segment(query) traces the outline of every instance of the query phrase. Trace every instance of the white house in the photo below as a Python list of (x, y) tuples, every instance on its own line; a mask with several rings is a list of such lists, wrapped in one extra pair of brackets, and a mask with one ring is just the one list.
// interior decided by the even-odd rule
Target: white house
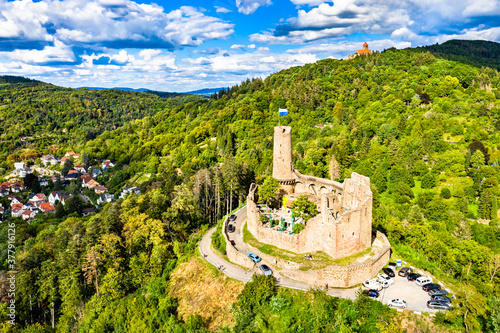
[(24, 168), (24, 162), (15, 162), (14, 165), (14, 169), (16, 170), (20, 170)]
[(57, 201), (60, 201), (60, 193), (58, 192), (54, 192), (50, 193), (50, 194), (48, 199), (51, 205), (55, 205), (56, 200)]
[(133, 193), (137, 194), (137, 195), (141, 193), (139, 188), (135, 186), (131, 186), (133, 187), (127, 187), (123, 189), (119, 197), (119, 198), (124, 199), (129, 193)]
[(114, 195), (107, 193), (100, 195), (99, 198), (97, 200), (97, 204), (105, 203), (110, 202), (114, 200)]
[(20, 177), (24, 178), (27, 175), (32, 173), (32, 171), (30, 167), (25, 166), (25, 167), (20, 170)]

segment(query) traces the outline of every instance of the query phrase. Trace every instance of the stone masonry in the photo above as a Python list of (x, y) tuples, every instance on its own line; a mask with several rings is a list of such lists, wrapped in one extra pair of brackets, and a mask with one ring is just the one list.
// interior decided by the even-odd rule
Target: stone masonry
[(320, 214), (307, 222), (305, 229), (298, 234), (291, 235), (287, 232), (278, 232), (274, 229), (264, 227), (259, 218), (259, 212), (254, 202), (255, 187), (251, 190), (247, 199), (248, 209), (248, 229), (258, 241), (297, 253), (307, 253), (322, 251), (336, 259), (352, 255), (371, 246), (372, 222), (372, 195), (369, 178), (353, 172), (350, 178), (346, 179), (343, 183), (311, 176), (303, 175), (293, 168), (291, 144), (292, 135), (291, 127), (280, 126), (274, 128), (273, 177), (278, 180), (283, 190), (292, 200), (303, 193), (318, 198), (313, 200), (320, 203), (319, 207)]

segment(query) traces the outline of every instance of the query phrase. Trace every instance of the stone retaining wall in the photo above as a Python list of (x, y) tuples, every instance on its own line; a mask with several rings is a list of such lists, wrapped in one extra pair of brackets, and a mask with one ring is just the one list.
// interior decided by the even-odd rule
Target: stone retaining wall
[[(256, 248), (246, 243), (246, 244), (250, 251), (256, 254), (269, 264), (278, 266), (279, 268), (294, 270), (299, 269), (300, 265), (298, 263), (281, 259), (282, 258), (273, 257), (262, 252)], [(276, 259), (276, 264), (275, 262)]]
[(390, 244), (385, 235), (377, 231), (377, 239), (383, 242), (384, 247), (370, 259), (363, 262), (345, 266), (330, 266), (319, 270), (299, 271), (301, 270), (285, 269), (280, 271), (281, 274), (292, 279), (312, 285), (321, 286), (327, 284), (331, 287), (351, 287), (371, 278), (377, 274), (385, 265), (389, 261), (390, 255)]

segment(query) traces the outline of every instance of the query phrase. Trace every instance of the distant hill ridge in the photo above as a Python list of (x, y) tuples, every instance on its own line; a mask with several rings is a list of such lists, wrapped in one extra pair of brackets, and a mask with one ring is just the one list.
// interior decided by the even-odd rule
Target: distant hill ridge
[(145, 88), (137, 88), (137, 89), (126, 87), (115, 87), (111, 88), (97, 87), (81, 87), (78, 89), (86, 89), (101, 90), (114, 89), (124, 91), (128, 91), (143, 92), (155, 94), (161, 97), (171, 97), (180, 95), (184, 94), (203, 95), (209, 95), (213, 93), (219, 92), (220, 90), (225, 89), (224, 87), (214, 88), (206, 88), (192, 91), (184, 92), (171, 92), (157, 91)]
[(458, 61), (464, 63), (473, 65), (477, 67), (488, 67), (500, 70), (500, 43), (480, 40), (450, 40), (441, 44), (430, 45), (416, 48), (415, 50), (421, 50), (428, 51), (437, 56), (450, 60)]

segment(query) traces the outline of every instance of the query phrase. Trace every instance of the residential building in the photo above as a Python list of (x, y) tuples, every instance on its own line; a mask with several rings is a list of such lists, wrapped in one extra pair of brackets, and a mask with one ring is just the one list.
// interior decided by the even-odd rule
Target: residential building
[(135, 186), (131, 186), (133, 187), (127, 187), (123, 189), (119, 197), (120, 198), (125, 198), (128, 194), (133, 193), (137, 194), (137, 195), (141, 193), (139, 188)]
[(104, 193), (108, 191), (108, 188), (104, 187), (106, 186), (99, 185), (94, 187), (94, 190), (96, 194), (100, 194)]
[(103, 194), (101, 194), (97, 200), (97, 204), (105, 203), (110, 202), (114, 200), (114, 195), (107, 193)]

